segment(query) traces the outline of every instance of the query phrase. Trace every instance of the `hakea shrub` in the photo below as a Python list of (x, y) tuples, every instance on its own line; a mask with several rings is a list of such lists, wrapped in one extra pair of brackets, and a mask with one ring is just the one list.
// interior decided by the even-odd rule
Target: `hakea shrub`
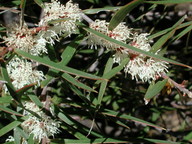
[[(64, 5), (57, 0), (51, 0), (51, 3), (44, 3), (43, 15), (36, 28), (29, 28), (25, 22), (21, 25), (16, 24), (7, 30), (7, 35), (3, 37), (3, 42), (7, 48), (19, 49), (28, 53), (34, 56), (40, 56), (48, 54), (47, 44), (54, 45), (56, 40), (59, 42), (63, 35), (69, 38), (72, 34), (76, 34), (79, 28), (78, 23), (83, 21), (84, 15), (78, 4), (74, 4), (71, 0)], [(102, 47), (106, 50), (113, 52), (113, 63), (116, 63), (120, 65), (125, 58), (129, 58), (128, 63), (124, 65), (124, 72), (130, 75), (132, 79), (139, 81), (151, 83), (151, 82), (156, 80), (164, 74), (168, 72), (168, 63), (164, 61), (159, 60), (120, 46), (104, 39), (92, 33), (88, 32), (86, 35), (86, 42), (89, 48), (96, 49)], [(60, 122), (51, 118), (55, 116), (49, 116), (32, 102), (24, 102), (24, 108), (23, 115), (28, 117), (21, 125), (25, 132), (33, 135), (34, 140), (39, 143), (44, 139), (48, 139), (51, 135), (53, 137), (60, 132), (59, 128), (60, 126)], [(111, 38), (134, 47), (143, 51), (150, 52), (152, 48), (147, 37), (150, 34), (144, 33), (136, 33), (133, 28), (129, 28), (125, 23), (121, 22), (113, 30), (109, 30), (109, 22), (97, 19), (95, 21), (89, 20), (89, 27), (94, 30), (103, 34)], [(18, 56), (14, 56), (10, 61), (6, 63), (7, 71), (13, 85), (16, 89), (20, 89), (30, 84), (35, 84), (36, 86), (40, 86), (41, 81), (47, 79), (43, 72), (37, 69), (38, 63), (34, 61), (25, 59), (24, 57)], [(14, 137), (9, 137), (6, 141), (14, 141)], [(8, 89), (4, 86), (4, 91), (9, 94)], [(34, 116), (30, 111), (35, 112), (38, 116)], [(158, 55), (159, 51), (154, 54)], [(27, 143), (24, 139), (23, 143)]]

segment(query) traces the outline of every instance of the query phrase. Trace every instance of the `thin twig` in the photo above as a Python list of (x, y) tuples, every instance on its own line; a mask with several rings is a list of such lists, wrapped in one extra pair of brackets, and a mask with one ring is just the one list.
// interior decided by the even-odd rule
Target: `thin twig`
[(182, 92), (183, 92), (183, 95), (187, 94), (191, 99), (192, 97), (192, 92), (185, 88), (183, 84), (179, 84), (173, 80), (164, 73), (161, 73), (162, 78), (167, 79), (168, 79), (169, 83), (170, 81), (172, 85), (173, 84), (176, 88)]
[(93, 20), (83, 13), (81, 15), (83, 19), (89, 23), (90, 24), (94, 22)]

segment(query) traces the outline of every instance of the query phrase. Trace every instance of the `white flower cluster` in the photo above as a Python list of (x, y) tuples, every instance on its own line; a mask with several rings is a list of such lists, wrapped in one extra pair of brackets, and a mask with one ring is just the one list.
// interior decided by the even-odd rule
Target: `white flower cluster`
[[(55, 40), (59, 41), (59, 35), (64, 33), (69, 36), (77, 30), (76, 22), (82, 20), (81, 15), (81, 11), (77, 4), (73, 4), (71, 0), (67, 2), (65, 6), (61, 4), (56, 0), (52, 0), (51, 3), (45, 3), (44, 13), (44, 17), (40, 21), (37, 28), (29, 29), (27, 25), (24, 22), (23, 26), (15, 25), (11, 27), (7, 33), (7, 37), (3, 37), (5, 45), (13, 49), (19, 49), (29, 53), (36, 56), (42, 55), (47, 53), (46, 43), (53, 45)], [(22, 87), (31, 83), (35, 83), (35, 82), (39, 85), (41, 80), (45, 78), (41, 71), (33, 70), (32, 63), (26, 60), (18, 58), (15, 58), (9, 62), (7, 66), (9, 76), (13, 81), (13, 85), (18, 89)], [(58, 21), (49, 26), (49, 22), (53, 20)]]
[(59, 40), (58, 35), (65, 34), (68, 36), (76, 32), (77, 28), (76, 22), (78, 22), (82, 20), (82, 18), (81, 13), (82, 15), (81, 8), (80, 10), (78, 4), (73, 4), (71, 0), (66, 3), (66, 5), (64, 5), (60, 4), (60, 2), (56, 0), (52, 0), (51, 3), (45, 3), (44, 14), (44, 15), (39, 24), (40, 27), (44, 27), (49, 26), (49, 22), (50, 23), (53, 25), (46, 31), (41, 31), (40, 34), (43, 37), (48, 41), (48, 43), (54, 44), (54, 40), (60, 41)]
[[(80, 21), (82, 20), (81, 13), (81, 8), (80, 10), (77, 4), (73, 4), (71, 0), (67, 2), (65, 6), (61, 4), (60, 3), (60, 2), (56, 0), (52, 0), (51, 3), (45, 3), (44, 13), (44, 17), (40, 20), (39, 24), (37, 25), (39, 30), (33, 29), (29, 29), (27, 25), (25, 23), (22, 27), (17, 25), (12, 26), (12, 28), (8, 31), (7, 36), (8, 37), (3, 37), (5, 43), (7, 47), (10, 47), (14, 49), (20, 49), (33, 55), (40, 55), (44, 53), (47, 53), (46, 44), (47, 43), (51, 44), (53, 45), (55, 40), (59, 41), (59, 35), (64, 34), (68, 36), (76, 32), (77, 28), (76, 22)], [(49, 26), (49, 22), (51, 22), (52, 21), (56, 21), (52, 23), (52, 26)]]
[(16, 89), (19, 89), (26, 85), (33, 83), (38, 83), (36, 84), (40, 85), (40, 81), (44, 80), (45, 79), (44, 75), (42, 71), (34, 70), (32, 66), (32, 62), (28, 61), (24, 59), (18, 58), (20, 57), (14, 57), (7, 65), (7, 70), (9, 75), (12, 80), (12, 83)]
[(44, 41), (39, 41), (39, 39), (35, 36), (33, 34), (31, 30), (29, 29), (28, 28), (26, 24), (25, 24), (21, 27), (16, 24), (14, 25), (13, 25), (7, 33), (7, 37), (3, 37), (5, 43), (7, 47), (10, 47), (14, 49), (19, 49), (29, 53), (33, 55), (39, 55), (43, 53), (47, 53), (46, 44)]
[[(6, 140), (6, 142), (15, 142), (15, 140), (13, 136), (9, 136)], [(23, 139), (19, 142), (22, 144), (28, 144), (28, 142), (24, 139)]]
[[(24, 104), (25, 108), (29, 110), (34, 112), (40, 116), (40, 118), (37, 117), (33, 115), (29, 112), (25, 110), (24, 113), (24, 115), (28, 115), (29, 117), (28, 119), (24, 121), (21, 125), (25, 131), (29, 134), (33, 134), (34, 136), (34, 140), (36, 140), (40, 143), (43, 138), (49, 139), (47, 138), (51, 136), (54, 137), (54, 135), (60, 133), (59, 126), (60, 128), (60, 122), (52, 119), (52, 118), (44, 113), (35, 103), (31, 102), (28, 102)], [(44, 105), (46, 104), (44, 103), (43, 103)]]
[[(91, 28), (108, 36), (116, 40), (126, 43), (128, 41), (126, 40), (132, 39), (132, 36), (131, 29), (124, 25), (124, 23), (120, 23), (115, 29), (111, 31), (108, 29), (109, 23), (104, 20), (98, 20), (98, 19), (94, 22), (90, 24), (90, 28)], [(108, 49), (117, 50), (115, 49), (121, 48), (117, 45), (115, 45), (91, 33), (88, 35), (88, 39), (87, 41), (90, 46), (91, 44), (91, 47), (97, 47), (97, 45), (99, 45), (107, 48)]]
[[(140, 80), (144, 82), (150, 82), (157, 79), (157, 77), (160, 77), (162, 72), (167, 72), (167, 65), (168, 63), (166, 62), (147, 57), (142, 54), (133, 51), (126, 48), (121, 47), (118, 45), (114, 44), (91, 33), (89, 33), (87, 39), (88, 44), (92, 47), (97, 47), (97, 45), (104, 47), (115, 52), (113, 60), (114, 60), (114, 63), (118, 63), (120, 64), (122, 60), (129, 56), (130, 60), (127, 65), (125, 65), (124, 71), (132, 76), (132, 79), (136, 79), (138, 81)], [(146, 51), (150, 51), (151, 47), (148, 41), (147, 36), (148, 34), (144, 33), (140, 34), (134, 34), (131, 29), (127, 27), (124, 23), (121, 23), (114, 29), (112, 31), (108, 29), (109, 23), (104, 20), (94, 20), (96, 21), (90, 24), (90, 28), (91, 28), (108, 36), (114, 39), (130, 45), (139, 49)]]

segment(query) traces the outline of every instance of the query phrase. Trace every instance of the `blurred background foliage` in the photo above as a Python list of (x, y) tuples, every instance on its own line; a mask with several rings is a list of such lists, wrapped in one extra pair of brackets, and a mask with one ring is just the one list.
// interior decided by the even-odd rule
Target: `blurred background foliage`
[[(110, 138), (130, 141), (126, 143), (158, 143), (158, 140), (165, 140), (164, 143), (179, 142), (184, 143), (188, 143), (192, 142), (192, 100), (167, 84), (162, 91), (151, 100), (146, 106), (143, 99), (149, 85), (148, 83), (144, 83), (133, 81), (129, 75), (125, 76), (123, 71), (119, 72), (109, 80), (105, 90), (100, 109), (95, 106), (97, 102), (98, 93), (91, 92), (77, 87), (67, 81), (56, 72), (52, 71), (45, 66), (39, 64), (39, 69), (44, 71), (49, 77), (54, 78), (48, 86), (47, 94), (54, 104), (53, 107), (58, 115), (61, 111), (69, 118), (64, 118), (63, 128), (62, 133), (58, 134), (53, 142), (57, 143), (58, 138), (63, 139), (80, 139), (75, 133), (79, 131), (83, 134), (82, 139), (87, 138), (86, 136), (91, 128), (94, 120), (93, 130), (99, 135), (90, 133), (88, 139), (105, 138)], [(139, 32), (146, 32), (151, 34), (151, 35), (171, 27), (180, 20), (183, 15), (188, 15), (184, 22), (190, 22), (192, 19), (192, 2), (186, 3), (162, 5), (151, 4), (147, 3), (141, 4), (135, 8), (128, 14), (124, 20), (128, 26)], [(70, 61), (66, 61), (67, 66), (102, 77), (106, 63), (113, 54), (112, 52), (108, 51), (103, 52), (102, 48), (96, 49), (90, 49), (83, 40), (77, 47), (69, 49), (72, 54)], [(177, 35), (187, 27), (177, 29), (173, 36), (161, 47), (165, 57), (181, 62), (192, 67), (192, 52), (191, 29), (185, 34), (177, 39)], [(20, 8), (21, 0), (15, 0), (9, 1), (5, 0), (0, 0), (0, 8), (2, 12), (4, 7), (13, 9), (7, 11), (7, 13), (1, 13), (1, 36), (5, 35), (5, 28), (9, 21), (18, 20), (17, 18)], [(88, 10), (92, 10), (98, 8), (106, 8), (113, 7), (120, 8), (130, 2), (129, 0), (120, 0), (116, 1), (108, 0), (73, 0), (78, 3), (81, 9), (88, 13)], [(169, 76), (178, 83), (182, 83), (185, 79), (186, 88), (192, 89), (192, 73), (191, 69), (180, 66), (169, 64)], [(61, 41), (56, 43), (54, 47), (49, 46), (49, 58), (56, 63), (62, 60), (62, 55), (74, 39), (77, 39), (77, 34), (70, 37), (61, 39)], [(25, 11), (25, 20), (31, 28), (38, 22), (40, 17), (41, 9), (33, 0), (27, 0)], [(110, 22), (115, 10), (102, 11), (92, 14), (86, 14), (92, 19), (102, 19)], [(108, 112), (105, 116), (106, 109), (119, 113), (119, 116), (125, 115), (132, 116), (151, 123), (156, 124), (156, 128), (149, 125), (139, 123), (133, 119), (129, 119), (116, 117), (114, 112), (111, 117)], [(13, 115), (0, 110), (0, 129), (14, 120)], [(99, 93), (99, 84), (95, 84), (95, 80), (92, 80), (77, 76), (74, 76), (75, 79), (93, 88)], [(42, 89), (47, 84), (45, 80), (41, 87), (36, 90), (36, 96), (41, 100)], [(14, 135), (12, 130), (1, 137), (0, 142), (2, 144), (9, 135)], [(8, 100), (7, 105), (10, 109), (17, 110)], [(159, 36), (151, 40), (151, 46), (159, 39)], [(83, 37), (86, 33), (80, 29), (79, 37)], [(25, 94), (22, 99), (29, 99)], [(61, 3), (66, 3), (66, 0), (61, 0)], [(28, 92), (34, 92), (30, 88)], [(43, 0), (44, 3), (50, 1)], [(114, 68), (119, 65), (113, 65)], [(86, 130), (81, 127), (87, 127)], [(166, 129), (158, 128), (158, 126)], [(62, 117), (57, 116), (61, 119)]]

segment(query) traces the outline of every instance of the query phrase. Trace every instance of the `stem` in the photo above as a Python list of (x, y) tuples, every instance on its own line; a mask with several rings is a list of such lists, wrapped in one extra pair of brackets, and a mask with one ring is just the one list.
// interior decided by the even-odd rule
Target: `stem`
[(81, 15), (83, 19), (89, 23), (90, 24), (94, 22), (93, 20), (88, 17), (88, 16), (83, 13)]
[(161, 75), (164, 79), (168, 79), (169, 81), (170, 82), (179, 90), (184, 93), (183, 95), (187, 94), (191, 99), (192, 97), (192, 92), (185, 88), (183, 84), (179, 84), (173, 80), (164, 73), (161, 73)]

